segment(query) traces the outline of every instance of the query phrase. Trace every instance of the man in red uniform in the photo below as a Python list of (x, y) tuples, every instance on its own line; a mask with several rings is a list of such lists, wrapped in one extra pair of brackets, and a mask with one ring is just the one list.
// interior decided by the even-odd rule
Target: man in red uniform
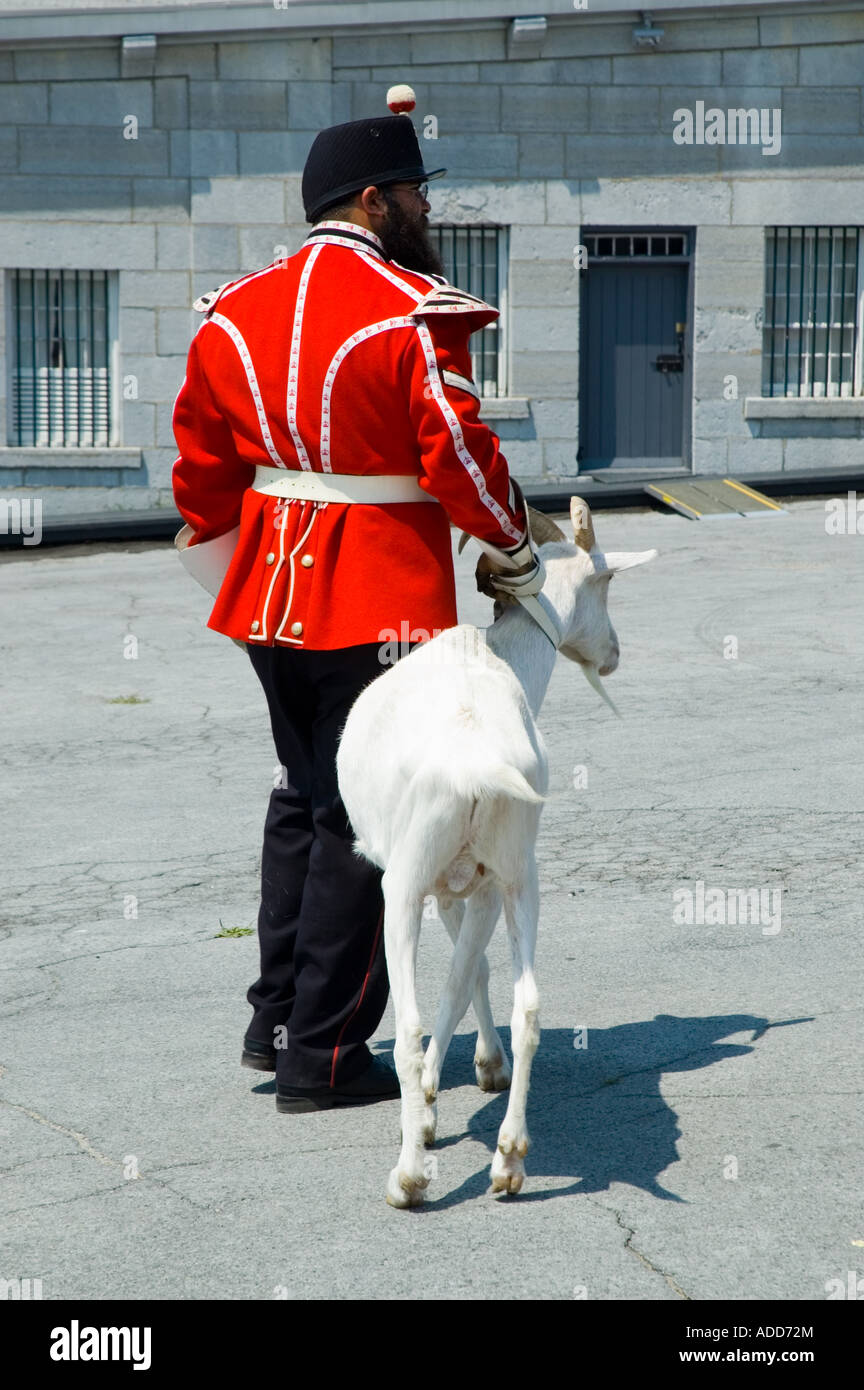
[(353, 834), (338, 792), (334, 762), (339, 736), (355, 696), (386, 666), (390, 634), (432, 633), (457, 623), (450, 523), (511, 555), (521, 593), (537, 592), (543, 571), (531, 547), (522, 495), (511, 479), (497, 437), (478, 419), (479, 393), (471, 378), (469, 334), (497, 317), (497, 310), (448, 284), (427, 233), (425, 181), (446, 171), (425, 171), (413, 124), (403, 115), (330, 127), (314, 141), (303, 175), (304, 207), (313, 229), (299, 252), (197, 300), (204, 319), (190, 347), (187, 373), (175, 405), (174, 430), (180, 452), (172, 473), (176, 504), (199, 546), (239, 527), (238, 541), (207, 625), (245, 644), (267, 699), (283, 783), (273, 790), (265, 826), (259, 919), (261, 974), (246, 996), (255, 1011), (244, 1041), (243, 1064), (276, 1072), (278, 1109), (301, 1111), (394, 1097), (400, 1093), (395, 1073), (365, 1046), (383, 1015), (387, 997), (381, 871), (352, 853)]

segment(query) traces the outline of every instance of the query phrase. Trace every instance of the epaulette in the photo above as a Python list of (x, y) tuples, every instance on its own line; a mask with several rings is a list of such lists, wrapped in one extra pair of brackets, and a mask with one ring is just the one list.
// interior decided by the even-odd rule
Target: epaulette
[(257, 270), (248, 273), (232, 281), (226, 282), (196, 299), (193, 304), (193, 309), (200, 313), (209, 314), (215, 307), (222, 294), (227, 290), (239, 285), (245, 281), (261, 273)]
[(480, 299), (450, 284), (444, 284), (428, 292), (409, 313), (409, 317), (419, 317), (431, 314), (483, 314), (488, 322), (499, 316), (499, 310)]

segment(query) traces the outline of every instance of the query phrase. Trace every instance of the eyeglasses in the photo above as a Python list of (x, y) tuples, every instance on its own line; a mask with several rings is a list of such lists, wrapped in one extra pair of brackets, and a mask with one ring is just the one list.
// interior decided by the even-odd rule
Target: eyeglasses
[(395, 189), (405, 189), (418, 195), (422, 201), (426, 201), (428, 193), (428, 182), (418, 184), (392, 184), (388, 187)]

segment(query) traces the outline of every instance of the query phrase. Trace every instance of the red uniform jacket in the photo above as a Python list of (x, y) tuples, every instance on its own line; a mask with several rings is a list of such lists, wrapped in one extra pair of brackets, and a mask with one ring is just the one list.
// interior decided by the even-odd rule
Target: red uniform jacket
[[(248, 643), (329, 649), (397, 638), (420, 640), (457, 622), (449, 524), (509, 551), (525, 540), (525, 524), (496, 435), (478, 420), (479, 394), (471, 379), (469, 334), (498, 316), (496, 310), (435, 277), (407, 270), (385, 257), (379, 237), (354, 224), (331, 220), (316, 225), (297, 254), (234, 282), (196, 302), (206, 316), (189, 349), (187, 373), (176, 402), (172, 424), (180, 453), (172, 471), (175, 503), (200, 544), (241, 525), (239, 540), (207, 626)], [(280, 498), (250, 490), (256, 465), (318, 472), (411, 475), (438, 501), (367, 505)]]

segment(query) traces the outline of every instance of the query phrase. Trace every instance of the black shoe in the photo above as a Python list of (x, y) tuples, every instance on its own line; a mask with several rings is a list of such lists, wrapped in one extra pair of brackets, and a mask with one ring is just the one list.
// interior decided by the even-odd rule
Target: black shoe
[(276, 1049), (269, 1044), (244, 1037), (243, 1049), (241, 1060), (242, 1066), (261, 1071), (276, 1072)]
[(303, 1113), (345, 1106), (361, 1105), (399, 1098), (400, 1090), (398, 1078), (394, 1070), (377, 1056), (373, 1058), (367, 1069), (358, 1076), (347, 1082), (341, 1082), (335, 1087), (305, 1088), (277, 1085), (276, 1108), (280, 1113)]

